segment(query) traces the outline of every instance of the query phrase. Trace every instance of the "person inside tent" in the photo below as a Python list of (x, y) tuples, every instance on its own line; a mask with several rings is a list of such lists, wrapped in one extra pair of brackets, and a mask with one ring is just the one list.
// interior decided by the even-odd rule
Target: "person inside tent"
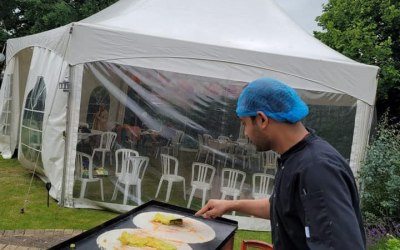
[(136, 148), (141, 138), (141, 131), (142, 131), (141, 127), (137, 126), (138, 125), (122, 124), (116, 124), (112, 131), (117, 133), (116, 143), (122, 148)]
[(108, 116), (109, 116), (104, 104), (101, 104), (100, 103), (98, 112), (95, 113), (93, 123), (93, 128), (94, 130), (107, 131)]
[(271, 220), (272, 238), (274, 249), (353, 249), (365, 249), (366, 245), (363, 223), (360, 212), (359, 199), (356, 183), (352, 172), (347, 162), (328, 142), (316, 135), (315, 131), (304, 126), (301, 121), (309, 112), (308, 107), (293, 89), (280, 81), (269, 78), (260, 78), (248, 84), (241, 93), (238, 100), (236, 112), (245, 128), (245, 133), (256, 147), (258, 151), (273, 150), (281, 155), (275, 181), (274, 192), (270, 199), (250, 200), (220, 200), (212, 199), (195, 214), (208, 218), (214, 218), (232, 211), (236, 211)]
[[(94, 114), (93, 119), (93, 124), (92, 129), (95, 130), (103, 131), (107, 131), (108, 125), (108, 117), (109, 115), (104, 104), (100, 104), (99, 106), (99, 110)], [(89, 137), (89, 142), (91, 149), (98, 147), (100, 143), (101, 137), (101, 135), (97, 134)]]

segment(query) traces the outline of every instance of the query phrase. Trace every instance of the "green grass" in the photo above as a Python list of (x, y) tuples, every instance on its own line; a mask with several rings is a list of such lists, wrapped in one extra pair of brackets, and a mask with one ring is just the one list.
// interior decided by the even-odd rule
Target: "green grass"
[[(47, 191), (45, 187), (45, 183), (36, 177), (32, 178), (32, 174), (20, 165), (16, 159), (6, 160), (0, 159), (0, 213), (2, 217), (0, 221), (0, 229), (6, 230), (15, 229), (79, 229), (86, 230), (104, 222), (116, 216), (117, 214), (105, 211), (100, 211), (85, 209), (73, 209), (60, 207), (55, 200), (50, 199), (50, 206), (47, 208)], [(24, 213), (21, 213), (21, 208), (24, 208)]]
[[(60, 207), (55, 200), (50, 199), (49, 207), (47, 207), (47, 191), (45, 187), (45, 183), (36, 177), (32, 177), (32, 173), (22, 167), (16, 159), (5, 160), (0, 157), (0, 213), (1, 217), (0, 224), (0, 230), (31, 229), (74, 229), (87, 230), (113, 218), (119, 214), (107, 211), (87, 209), (75, 209)], [(238, 230), (235, 235), (235, 244), (234, 249), (240, 249), (240, 244), (243, 239), (256, 239), (264, 241), (271, 242), (271, 236), (269, 232), (263, 232)], [(166, 193), (160, 193), (161, 198), (164, 199)], [(21, 208), (24, 208), (24, 213), (21, 213)], [(153, 190), (157, 186), (153, 184)]]

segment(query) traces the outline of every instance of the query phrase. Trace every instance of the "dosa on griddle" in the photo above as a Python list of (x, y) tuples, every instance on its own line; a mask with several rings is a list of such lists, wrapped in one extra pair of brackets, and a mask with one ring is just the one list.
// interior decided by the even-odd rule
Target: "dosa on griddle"
[(192, 218), (187, 217), (183, 218), (183, 225), (166, 225), (156, 222), (152, 221), (156, 213), (160, 213), (173, 216), (177, 218), (183, 217), (181, 215), (172, 213), (158, 212), (145, 212), (137, 215), (133, 218), (133, 223), (139, 228), (145, 229), (152, 232), (153, 236), (154, 235), (172, 240), (181, 240), (187, 243), (202, 243), (210, 241), (215, 238), (215, 231), (209, 226), (203, 222)]
[(130, 234), (134, 234), (143, 237), (149, 236), (157, 238), (175, 246), (179, 250), (189, 250), (193, 249), (187, 244), (182, 241), (174, 241), (167, 239), (163, 238), (159, 238), (146, 230), (129, 228), (125, 228), (123, 229), (117, 229), (108, 231), (102, 234), (98, 237), (96, 242), (100, 249), (105, 250), (116, 250), (120, 249), (127, 250), (144, 250), (142, 249), (151, 250), (155, 248), (147, 247), (136, 247), (132, 246), (122, 245), (119, 239), (123, 232), (126, 232)]

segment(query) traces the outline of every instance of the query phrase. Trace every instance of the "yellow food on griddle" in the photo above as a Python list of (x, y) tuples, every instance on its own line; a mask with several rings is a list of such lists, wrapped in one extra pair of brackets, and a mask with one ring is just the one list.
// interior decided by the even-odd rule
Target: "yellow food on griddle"
[(169, 243), (151, 236), (142, 236), (135, 234), (131, 234), (125, 231), (124, 231), (118, 239), (119, 239), (122, 245), (124, 245), (136, 247), (148, 247), (153, 248), (156, 250), (176, 250), (177, 248), (173, 245)]
[(161, 223), (165, 225), (182, 225), (182, 219), (176, 217), (172, 215), (164, 214), (160, 213), (156, 213), (153, 218), (152, 220), (153, 222), (157, 222)]

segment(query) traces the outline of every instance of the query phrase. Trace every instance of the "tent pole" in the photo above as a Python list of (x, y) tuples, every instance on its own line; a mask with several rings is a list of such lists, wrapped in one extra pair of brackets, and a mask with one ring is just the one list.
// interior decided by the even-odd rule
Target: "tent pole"
[(61, 194), (60, 205), (67, 207), (74, 207), (73, 191), (75, 168), (75, 162), (77, 138), (77, 134), (79, 122), (79, 118), (82, 86), (81, 86), (83, 74), (83, 65), (79, 64), (81, 65), (69, 66), (69, 72), (70, 90), (68, 94), (66, 121), (66, 132), (65, 145), (64, 162), (62, 182), (61, 189)]
[[(74, 97), (73, 93), (73, 88), (72, 83), (76, 81), (72, 80), (74, 76), (74, 71), (72, 66), (68, 64), (67, 68), (68, 72), (62, 82), (59, 83), (59, 88), (63, 88), (63, 92), (67, 92), (68, 96), (67, 97), (66, 111), (66, 116), (65, 130), (63, 131), (63, 135), (65, 142), (63, 163), (62, 178), (60, 200), (59, 204), (62, 206), (72, 206), (68, 200), (72, 199), (67, 199), (67, 205), (66, 202), (66, 195), (68, 188), (68, 181), (69, 179), (67, 175), (69, 174), (68, 168), (70, 160), (70, 156), (69, 151), (70, 153), (71, 137), (72, 133), (70, 123), (70, 118), (71, 114), (70, 109), (73, 102), (72, 98)], [(69, 30), (69, 34), (66, 48), (65, 48), (63, 56), (64, 60), (65, 60), (69, 46), (71, 41), (71, 37), (73, 30), (74, 24), (72, 23)], [(61, 81), (61, 79), (58, 80)]]
[[(68, 153), (70, 141), (69, 133), (67, 131), (69, 127), (69, 117), (70, 111), (69, 109), (71, 101), (71, 95), (70, 93), (71, 89), (68, 91), (66, 91), (68, 96), (67, 98), (66, 113), (66, 127), (65, 125), (66, 130), (63, 131), (63, 136), (65, 141), (64, 154), (64, 158), (63, 162), (64, 164), (62, 174), (61, 194), (60, 201), (60, 205), (63, 206), (65, 205), (66, 181), (67, 170), (68, 164)], [(65, 78), (64, 82), (68, 82), (69, 87), (70, 85), (70, 80)], [(71, 75), (71, 71), (70, 69), (69, 75)]]

